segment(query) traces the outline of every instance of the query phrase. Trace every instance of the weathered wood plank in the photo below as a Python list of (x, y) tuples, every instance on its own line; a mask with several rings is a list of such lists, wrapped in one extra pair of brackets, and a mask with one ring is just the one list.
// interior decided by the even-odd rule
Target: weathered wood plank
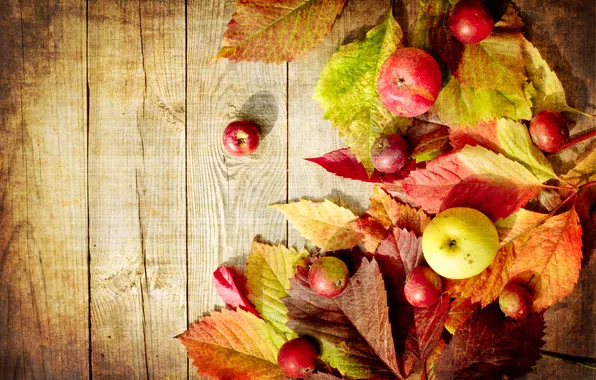
[[(324, 113), (320, 104), (312, 99), (313, 93), (321, 72), (330, 57), (341, 45), (364, 37), (368, 30), (379, 23), (390, 7), (389, 0), (379, 0), (371, 1), (357, 0), (348, 2), (342, 13), (336, 22), (330, 35), (326, 37), (320, 46), (301, 60), (289, 63), (289, 134), (288, 138), (289, 166), (289, 200), (307, 196), (319, 199), (327, 198), (359, 213), (366, 210), (373, 186), (364, 182), (352, 181), (334, 176), (315, 164), (305, 161), (304, 158), (320, 156), (328, 152), (345, 146), (338, 136), (337, 130), (333, 129), (329, 121), (324, 120)], [(306, 242), (295, 229), (289, 228), (289, 241), (291, 245), (301, 246)]]
[(185, 26), (184, 3), (155, 1), (125, 2), (105, 1), (100, 4), (89, 4), (90, 171), (89, 192), (90, 202), (91, 264), (92, 369), (94, 376), (101, 378), (187, 378), (187, 362), (183, 348), (172, 338), (186, 327), (186, 252), (185, 125)]
[[(286, 224), (282, 215), (266, 207), (273, 202), (286, 202), (286, 137), (286, 65), (266, 65), (258, 63), (237, 63), (221, 60), (209, 65), (221, 44), (222, 33), (234, 10), (234, 0), (218, 1), (191, 0), (188, 4), (188, 125), (188, 169), (187, 173), (188, 197), (189, 322), (195, 321), (216, 304), (222, 304), (213, 287), (212, 272), (224, 261), (232, 260), (243, 266), (253, 238), (258, 233), (268, 240), (286, 239)], [(260, 120), (263, 131), (261, 145), (254, 154), (244, 157), (232, 157), (226, 154), (221, 141), (223, 131), (228, 122), (238, 118), (250, 118)], [(197, 372), (191, 367), (191, 374)]]
[(3, 1), (0, 5), (0, 139), (0, 378), (78, 378), (87, 376), (89, 370), (88, 333), (88, 300), (86, 168), (86, 70), (85, 53), (86, 31), (84, 1), (54, 2), (27, 1)]

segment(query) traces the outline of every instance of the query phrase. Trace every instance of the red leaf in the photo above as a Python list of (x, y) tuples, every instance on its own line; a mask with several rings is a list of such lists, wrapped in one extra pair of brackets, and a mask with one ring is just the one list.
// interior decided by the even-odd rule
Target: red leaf
[(425, 169), (412, 172), (408, 178), (402, 181), (404, 189), (409, 197), (422, 206), (425, 211), (432, 213), (437, 213), (445, 209), (458, 206), (475, 208), (481, 211), (493, 220), (506, 217), (522, 207), (537, 194), (541, 187), (540, 183), (523, 165), (480, 147), (467, 146), (459, 151), (442, 156), (430, 162)]
[(436, 368), (438, 377), (442, 379), (501, 379), (505, 376), (516, 378), (530, 372), (540, 357), (539, 349), (545, 344), (543, 340), (545, 324), (542, 314), (532, 315), (518, 321), (505, 318), (496, 305), (492, 305), (486, 308), (478, 310), (459, 328), (440, 358)]
[(414, 268), (420, 265), (423, 257), (421, 242), (421, 238), (416, 236), (414, 232), (405, 229), (395, 228), (393, 231), (398, 251), (403, 263), (405, 269), (406, 275)]
[(450, 143), (454, 149), (460, 149), (467, 145), (474, 146), (479, 145), (496, 152), (502, 152), (497, 135), (497, 123), (494, 121), (481, 122), (475, 126), (471, 127), (451, 128), (450, 131)]
[(449, 308), (448, 318), (445, 323), (446, 329), (453, 335), (459, 327), (481, 306), (477, 303), (472, 303), (470, 298), (458, 298), (451, 301)]
[(406, 354), (415, 360), (423, 371), (423, 374), (426, 373), (426, 362), (435, 349), (440, 340), (444, 325), (448, 315), (449, 299), (449, 295), (443, 295), (441, 299), (436, 303), (426, 308), (414, 308), (414, 325), (410, 332), (408, 339), (406, 341)]
[(227, 306), (228, 306), (234, 310), (239, 307), (241, 309), (249, 312), (260, 318), (260, 315), (248, 300), (245, 285), (246, 280), (243, 274), (234, 267), (220, 267), (215, 270), (213, 274), (215, 286), (218, 293)]
[(409, 160), (404, 167), (399, 172), (392, 174), (384, 174), (376, 170), (369, 177), (365, 168), (350, 151), (350, 148), (343, 148), (338, 150), (330, 152), (320, 157), (314, 158), (306, 158), (305, 160), (315, 163), (319, 165), (329, 172), (341, 177), (360, 181), (378, 183), (391, 183), (400, 179), (406, 178), (411, 171), (416, 169), (416, 165), (415, 161)]

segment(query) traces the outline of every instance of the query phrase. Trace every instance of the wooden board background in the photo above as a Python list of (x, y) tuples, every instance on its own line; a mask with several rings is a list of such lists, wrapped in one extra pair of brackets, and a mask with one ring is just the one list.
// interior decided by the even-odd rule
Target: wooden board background
[[(377, 23), (387, 7), (386, 0), (351, 0), (329, 35), (316, 50), (300, 61), (279, 65), (219, 61), (209, 66), (235, 5), (232, 0), (93, 0), (2, 0), (0, 10), (0, 378), (63, 379), (97, 378), (118, 379), (183, 379), (196, 377), (181, 345), (173, 338), (220, 301), (212, 287), (211, 274), (222, 261), (243, 265), (254, 235), (299, 246), (305, 242), (268, 204), (308, 196), (316, 199), (329, 198), (356, 211), (365, 210), (371, 186), (335, 178), (302, 158), (316, 156), (343, 146), (336, 133), (323, 118), (321, 107), (310, 97), (324, 63), (340, 45), (365, 35), (366, 30)], [(571, 105), (592, 113), (596, 112), (596, 3), (571, 0), (519, 1), (530, 38), (563, 79)], [(596, 358), (596, 265), (592, 256), (596, 240), (594, 230), (584, 233), (587, 257), (575, 292), (547, 312), (547, 350)], [(260, 121), (266, 134), (257, 153), (249, 157), (231, 158), (225, 154), (220, 142), (222, 130), (229, 121), (240, 116)], [(545, 358), (527, 379), (595, 379), (596, 372)], [(398, 20), (407, 32), (415, 21), (416, 6), (411, 2), (396, 1), (394, 8)], [(584, 145), (552, 160), (559, 168), (569, 167)], [(576, 117), (571, 135), (594, 128), (593, 121)]]

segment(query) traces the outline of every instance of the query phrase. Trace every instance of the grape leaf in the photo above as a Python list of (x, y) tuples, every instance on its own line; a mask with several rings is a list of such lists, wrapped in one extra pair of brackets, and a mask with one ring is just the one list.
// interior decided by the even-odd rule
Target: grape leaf
[(394, 234), (397, 248), (405, 269), (406, 275), (414, 268), (420, 265), (423, 258), (421, 242), (421, 238), (416, 236), (414, 232), (406, 230), (407, 229), (394, 228), (393, 233)]
[(277, 363), (277, 354), (284, 340), (278, 333), (263, 320), (250, 313), (241, 310), (235, 311), (224, 309), (220, 312), (214, 311), (210, 315), (191, 325), (187, 331), (177, 337), (184, 345), (193, 364), (198, 370), (198, 375), (220, 378), (269, 379), (282, 379), (284, 375)]
[(445, 322), (445, 327), (451, 334), (455, 334), (456, 330), (481, 306), (477, 303), (472, 303), (470, 298), (457, 298), (452, 300), (449, 307), (449, 311), (447, 319)]
[(259, 313), (253, 306), (247, 298), (245, 286), (246, 280), (243, 273), (242, 273), (233, 267), (219, 267), (213, 273), (215, 288), (218, 293), (227, 306), (235, 310), (238, 308), (250, 312), (256, 316), (260, 317)]
[(445, 279), (445, 291), (453, 295), (457, 294), (457, 298), (469, 299), (473, 303), (479, 302), (484, 307), (493, 302), (500, 294), (509, 281), (509, 271), (513, 264), (515, 257), (512, 245), (511, 244), (501, 247), (490, 266), (479, 274), (468, 279), (458, 280)]
[(355, 246), (362, 242), (364, 236), (355, 230), (351, 224), (358, 218), (350, 210), (340, 207), (329, 201), (317, 202), (303, 199), (298, 201), (287, 204), (279, 204), (271, 205), (270, 207), (281, 211), (292, 225), (301, 233), (301, 235), (319, 247), (324, 251), (332, 251), (350, 248)]
[(541, 182), (546, 182), (547, 180), (557, 178), (551, 165), (544, 155), (532, 142), (527, 127), (520, 123), (509, 119), (500, 119), (496, 121), (484, 122), (474, 127), (460, 128), (452, 128), (450, 135), (452, 146), (456, 149), (463, 147), (465, 145), (480, 145), (492, 150), (520, 163), (526, 167)]
[(356, 230), (364, 235), (364, 247), (367, 252), (371, 253), (375, 253), (380, 243), (389, 236), (389, 231), (382, 226), (377, 220), (370, 216), (366, 215), (357, 220), (353, 225)]
[(387, 229), (392, 229), (393, 227), (404, 228), (415, 233), (417, 236), (421, 236), (424, 229), (431, 220), (425, 212), (414, 208), (406, 204), (400, 203), (389, 194), (378, 186), (373, 189), (373, 194), (370, 199), (371, 202), (370, 209), (366, 212), (374, 218)]
[(412, 172), (409, 177), (401, 182), (406, 193), (410, 197), (426, 211), (432, 213), (437, 213), (445, 209), (458, 206), (475, 208), (481, 211), (493, 220), (506, 217), (523, 206), (539, 192), (541, 184), (528, 170), (518, 163), (478, 146), (474, 147), (466, 146), (459, 151), (442, 156), (430, 162), (425, 169)]
[(575, 186), (580, 186), (592, 181), (596, 181), (596, 144), (593, 144), (577, 161), (576, 165), (566, 174), (560, 177), (568, 183)]
[(581, 267), (582, 252), (581, 227), (577, 212), (573, 208), (563, 213), (546, 219), (540, 226), (521, 236), (514, 243), (514, 247), (517, 257), (509, 272), (512, 281), (525, 284), (532, 292), (534, 300), (532, 307), (534, 311), (542, 311), (570, 294), (578, 280)]
[(282, 3), (272, 0), (237, 0), (236, 11), (228, 25), (223, 37), (222, 47), (213, 59), (226, 58), (236, 61), (261, 61), (267, 63), (279, 63), (299, 58), (317, 46), (320, 41), (329, 33), (336, 18), (344, 7), (346, 0), (287, 0)]
[(397, 180), (405, 178), (410, 172), (416, 168), (416, 162), (412, 160), (407, 161), (405, 165), (399, 172), (392, 174), (385, 174), (378, 171), (374, 170), (370, 176), (366, 169), (351, 152), (349, 148), (344, 148), (328, 153), (320, 157), (314, 158), (306, 158), (306, 160), (315, 163), (319, 165), (329, 172), (341, 177), (360, 181), (378, 183), (391, 183)]
[(426, 308), (414, 308), (414, 324), (406, 341), (406, 354), (414, 359), (423, 371), (424, 376), (426, 376), (426, 362), (438, 344), (440, 340), (444, 325), (448, 315), (449, 303), (449, 296), (444, 294), (439, 301), (432, 305)]
[(411, 152), (411, 156), (417, 163), (431, 160), (435, 158), (439, 155), (447, 152), (449, 147), (449, 129), (445, 127), (441, 127), (427, 134), (425, 134)]
[(331, 122), (352, 152), (362, 164), (370, 176), (374, 170), (370, 156), (372, 146), (376, 139), (382, 135), (398, 133), (403, 135), (412, 120), (395, 116), (383, 106), (378, 96), (376, 83), (380, 67), (395, 50), (402, 46), (403, 33), (389, 10), (384, 22), (369, 31), (365, 39), (342, 46), (327, 63), (321, 74), (314, 93), (314, 99), (320, 102), (325, 111), (324, 117)]
[(486, 308), (478, 310), (458, 329), (439, 360), (436, 370), (439, 379), (501, 379), (505, 376), (516, 378), (530, 372), (540, 356), (539, 350), (544, 344), (543, 340), (545, 324), (542, 314), (533, 314), (523, 319), (516, 321), (505, 318), (496, 305), (492, 305)]
[(495, 223), (499, 237), (501, 247), (521, 237), (525, 234), (530, 233), (543, 223), (549, 216), (547, 215), (529, 211), (521, 208), (520, 210), (506, 218), (497, 220)]
[[(367, 379), (372, 378), (393, 378), (389, 368), (377, 355), (374, 349), (367, 342), (333, 298), (325, 298), (314, 293), (305, 282), (292, 279), (291, 288), (288, 292), (290, 296), (283, 300), (288, 310), (289, 322), (286, 324), (300, 335), (307, 335), (316, 339), (321, 345), (321, 359), (340, 372), (344, 376)], [(374, 311), (382, 309), (381, 304), (386, 302), (383, 296), (384, 291), (376, 297), (371, 297), (368, 293), (366, 297), (371, 299), (366, 301), (375, 303)], [(384, 321), (375, 315), (370, 319), (390, 329), (388, 321)], [(379, 277), (369, 270), (372, 264), (367, 264), (364, 276)], [(359, 300), (348, 307), (359, 308), (361, 302), (366, 300)], [(358, 273), (349, 282), (362, 281), (361, 276), (354, 280)], [(370, 283), (374, 279), (367, 279), (365, 283)], [(367, 337), (371, 331), (366, 331)], [(366, 309), (361, 311), (366, 313)]]
[(296, 265), (307, 258), (309, 253), (305, 250), (297, 251), (291, 248), (289, 249), (281, 245), (274, 246), (262, 243), (254, 240), (247, 264), (247, 283), (249, 290), (248, 296), (262, 316), (266, 320), (279, 332), (292, 336), (293, 332), (286, 327), (287, 317), (287, 310), (281, 299), (288, 296), (287, 290), (290, 286), (289, 278), (294, 278)]

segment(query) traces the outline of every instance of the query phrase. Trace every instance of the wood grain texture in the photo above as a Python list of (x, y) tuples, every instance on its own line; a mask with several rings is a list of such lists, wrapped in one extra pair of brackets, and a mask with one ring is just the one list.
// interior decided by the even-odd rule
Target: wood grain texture
[[(244, 267), (254, 236), (259, 235), (270, 242), (286, 238), (286, 223), (281, 213), (266, 207), (270, 204), (287, 201), (287, 170), (286, 65), (267, 65), (260, 63), (235, 63), (225, 60), (209, 63), (220, 47), (222, 34), (234, 10), (235, 1), (191, 0), (188, 4), (188, 41), (187, 126), (188, 251), (189, 279), (188, 290), (189, 323), (198, 319), (214, 306), (223, 304), (217, 295), (212, 280), (212, 272), (225, 261)], [(234, 119), (252, 119), (262, 127), (262, 137), (259, 148), (254, 154), (243, 157), (233, 157), (226, 154), (221, 141), (223, 130)], [(195, 370), (191, 367), (190, 374), (194, 376)]]
[(88, 373), (87, 212), (86, 191), (86, 175), (85, 2), (71, 2), (3, 1), (0, 5), (0, 124), (0, 378), (74, 378)]
[(89, 135), (90, 179), (89, 183), (91, 252), (92, 372), (96, 378), (187, 378), (187, 363), (184, 350), (173, 337), (186, 328), (186, 301), (185, 84), (185, 23), (183, 2), (142, 1), (125, 3), (107, 1), (89, 5), (89, 51), (90, 126)]

